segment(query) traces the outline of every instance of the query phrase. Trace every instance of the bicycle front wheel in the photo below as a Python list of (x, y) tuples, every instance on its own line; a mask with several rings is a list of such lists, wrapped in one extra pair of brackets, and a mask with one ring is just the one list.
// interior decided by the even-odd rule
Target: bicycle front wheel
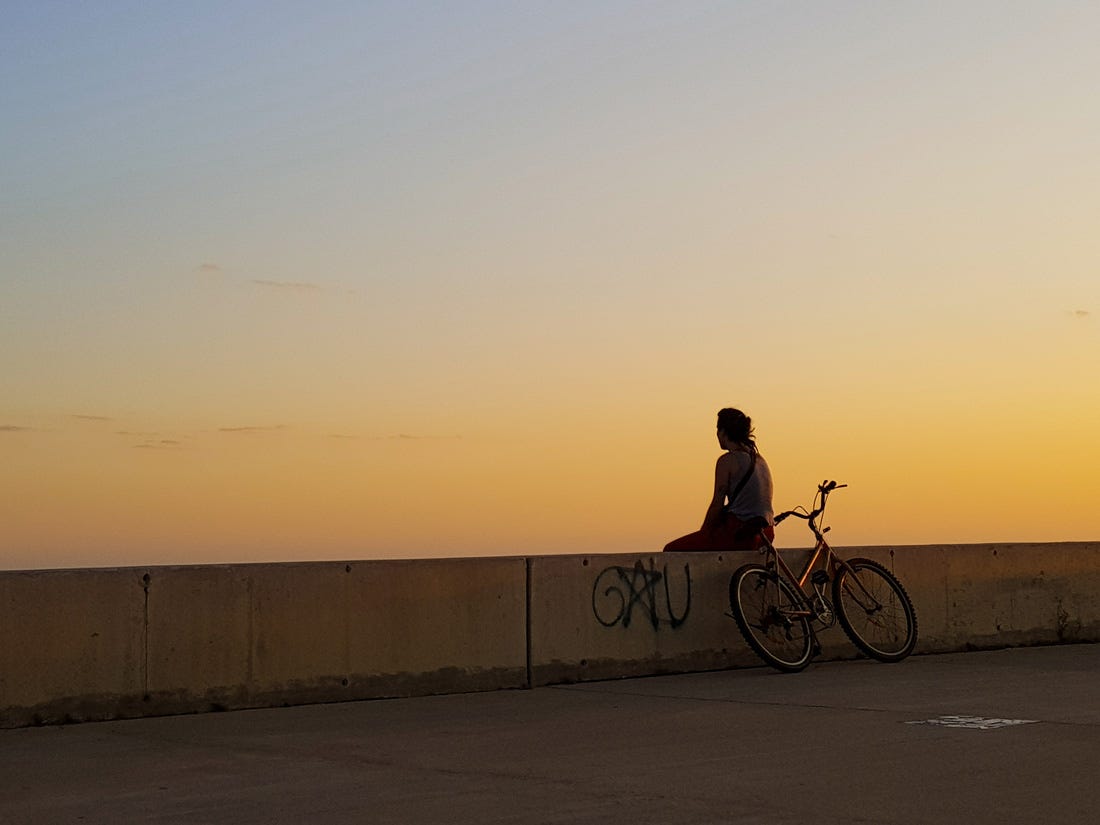
[(842, 565), (834, 581), (834, 602), (841, 625), (853, 643), (868, 656), (883, 662), (897, 662), (908, 656), (914, 649), (917, 638), (917, 621), (913, 604), (900, 582), (882, 565), (869, 559), (854, 558)]
[(749, 646), (768, 664), (783, 672), (796, 672), (804, 669), (809, 663), (812, 656), (814, 641), (807, 611), (793, 588), (775, 572), (758, 565), (746, 565), (735, 571), (730, 581), (730, 598), (731, 610), (741, 632)]

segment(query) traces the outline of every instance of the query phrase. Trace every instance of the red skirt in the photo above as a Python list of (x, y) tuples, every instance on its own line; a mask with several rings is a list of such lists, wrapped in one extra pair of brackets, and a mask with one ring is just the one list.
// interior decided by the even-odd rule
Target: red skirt
[[(721, 524), (703, 528), (699, 531), (683, 536), (669, 543), (662, 549), (666, 552), (700, 552), (746, 550), (758, 549), (761, 544), (760, 531), (753, 530), (746, 535), (739, 535), (746, 524), (732, 514), (725, 514)], [(768, 526), (762, 531), (769, 541), (774, 541), (774, 527)]]

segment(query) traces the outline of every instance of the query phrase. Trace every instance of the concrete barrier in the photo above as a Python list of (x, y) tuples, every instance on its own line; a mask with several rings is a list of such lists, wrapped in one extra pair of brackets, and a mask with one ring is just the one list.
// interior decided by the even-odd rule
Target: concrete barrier
[(1100, 640), (1100, 543), (962, 545), (875, 550), (880, 558), (890, 557), (893, 569), (908, 588), (920, 612), (920, 652), (936, 652), (1021, 645)]
[(731, 574), (739, 565), (756, 558), (758, 554), (738, 553), (641, 554), (637, 555), (544, 556), (530, 559), (531, 680), (537, 684), (726, 668), (756, 663), (740, 639), (733, 621), (723, 614), (728, 610), (728, 583)]
[[(31, 724), (543, 685), (562, 682), (759, 665), (728, 615), (728, 580), (738, 565), (760, 560), (756, 553), (533, 556), (529, 557), (0, 572), (0, 727)], [(916, 604), (919, 627), (918, 653), (1080, 641), (1100, 641), (1100, 543), (839, 548), (842, 557), (867, 556), (895, 571)], [(821, 631), (823, 659), (855, 657), (856, 651), (837, 626)], [(797, 572), (806, 553), (792, 550), (785, 554)]]
[(118, 715), (140, 715), (144, 676), (144, 594), (139, 572), (110, 570), (0, 572), (0, 726), (101, 718), (105, 710)]
[[(531, 560), (531, 645), (533, 682), (541, 684), (756, 666), (762, 663), (747, 647), (730, 612), (729, 579), (741, 565), (762, 563), (758, 552), (660, 554), (544, 557)], [(818, 630), (822, 660), (854, 658), (857, 652), (838, 625)], [(809, 558), (809, 551), (784, 551), (784, 558), (797, 576)], [(859, 554), (893, 567), (892, 550), (861, 547)]]
[(525, 686), (527, 682), (526, 621), (526, 562), (522, 559), (472, 559), (141, 568), (115, 570), (0, 573), (0, 726), (7, 726)]
[[(540, 684), (756, 665), (760, 663), (744, 644), (729, 611), (728, 581), (741, 564), (760, 562), (759, 553), (672, 554), (540, 557), (531, 559), (531, 663), (533, 683)], [(915, 604), (918, 621), (918, 653), (948, 652), (979, 648), (1100, 640), (1100, 543), (837, 548), (843, 558), (859, 556), (880, 562), (896, 574)], [(817, 631), (822, 650), (819, 660), (855, 658), (858, 654), (838, 623)], [(788, 564), (797, 575), (810, 556), (805, 551), (783, 551)]]

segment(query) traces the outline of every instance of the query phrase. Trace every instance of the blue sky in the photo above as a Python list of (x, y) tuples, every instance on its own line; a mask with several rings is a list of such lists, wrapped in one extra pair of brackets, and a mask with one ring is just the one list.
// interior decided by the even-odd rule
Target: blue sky
[[(178, 446), (202, 443), (207, 468), (243, 466), (245, 495), (267, 502), (264, 464), (203, 436), (243, 427), (276, 442), (322, 490), (328, 446), (311, 451), (306, 434), (360, 438), (329, 493), (337, 498), (393, 487), (390, 509), (418, 497), (412, 467), (396, 452), (374, 471), (370, 452), (404, 433), (446, 450), (481, 445), (483, 497), (491, 500), (527, 471), (519, 459), (552, 443), (607, 451), (600, 468), (645, 443), (657, 456), (620, 484), (613, 472), (554, 465), (541, 492), (575, 514), (543, 544), (630, 549), (691, 528), (712, 453), (712, 411), (731, 402), (755, 411), (791, 498), (827, 467), (849, 467), (881, 492), (853, 506), (865, 541), (1008, 538), (1029, 529), (1012, 503), (976, 525), (966, 521), (976, 493), (1014, 472), (1024, 501), (1044, 496), (1021, 463), (999, 463), (1010, 440), (1054, 437), (1076, 497), (1100, 491), (1089, 457), (1097, 449), (1088, 414), (1096, 396), (1100, 184), (1097, 7), (1080, 3), (312, 3), (151, 4), (10, 3), (0, 53), (0, 428), (0, 451), (12, 469), (35, 454), (44, 479), (35, 506), (78, 506), (65, 456), (78, 447), (113, 474), (129, 466), (109, 434), (157, 432)], [(344, 526), (331, 552), (413, 551), (445, 542), (433, 526), (373, 531), (351, 510), (323, 516)], [(921, 446), (909, 436), (926, 428), (961, 470), (930, 500)], [(595, 526), (579, 502), (600, 501), (609, 509), (653, 495), (652, 519), (631, 527)], [(463, 547), (509, 548), (528, 538), (460, 515)], [(9, 519), (25, 518), (8, 548), (72, 546), (75, 534), (46, 532), (12, 503)], [(99, 540), (89, 515), (86, 556), (166, 540), (152, 532)], [(234, 527), (241, 541), (198, 536), (229, 553), (261, 554), (270, 534)], [(929, 508), (949, 508), (945, 528), (911, 528)], [(124, 475), (140, 487), (162, 472), (136, 467)], [(1090, 536), (1091, 523), (1079, 518), (1057, 535)], [(30, 435), (70, 430), (71, 440), (37, 444)], [(1035, 507), (1054, 512), (1060, 492)]]

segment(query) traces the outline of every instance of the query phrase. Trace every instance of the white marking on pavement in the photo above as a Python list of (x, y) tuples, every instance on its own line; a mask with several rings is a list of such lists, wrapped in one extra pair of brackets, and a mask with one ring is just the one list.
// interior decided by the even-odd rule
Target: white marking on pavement
[(946, 715), (933, 719), (909, 721), (905, 724), (914, 725), (930, 725), (981, 730), (989, 730), (1020, 725), (1036, 723), (1041, 720), (1020, 719), (986, 718), (974, 716)]

